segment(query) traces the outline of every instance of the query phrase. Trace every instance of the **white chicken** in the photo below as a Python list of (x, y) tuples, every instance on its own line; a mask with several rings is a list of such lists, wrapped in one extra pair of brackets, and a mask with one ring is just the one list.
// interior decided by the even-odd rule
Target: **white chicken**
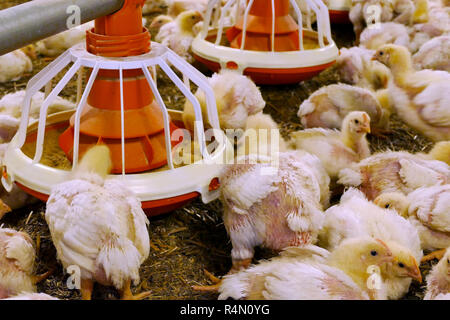
[(310, 128), (317, 127), (333, 129), (341, 129), (344, 118), (352, 111), (364, 111), (369, 115), (371, 122), (371, 128), (387, 129), (389, 124), (389, 110), (384, 109), (373, 92), (367, 89), (344, 84), (335, 84), (323, 87), (313, 93), (307, 100), (303, 101), (297, 114), (301, 120), (302, 125), (306, 128)]
[(393, 44), (405, 46), (407, 47), (409, 44), (409, 35), (408, 30), (405, 25), (393, 22), (387, 22), (383, 23), (380, 23), (377, 27), (364, 29), (360, 36), (360, 46), (372, 50), (376, 50), (380, 47), (386, 44)]
[(26, 73), (31, 73), (33, 69), (33, 65), (31, 59), (20, 49), (0, 56), (0, 83), (12, 81), (16, 81), (23, 77)]
[(450, 247), (450, 184), (445, 185), (420, 188), (411, 193), (407, 196), (401, 193), (384, 193), (377, 197), (374, 202), (379, 206), (383, 208), (393, 208), (402, 216), (408, 219), (416, 228), (419, 234), (421, 241), (422, 250), (435, 250), (440, 249), (425, 257), (422, 261), (427, 261), (440, 256), (445, 252), (446, 248)]
[(442, 70), (445, 71), (450, 72), (450, 35), (444, 35), (431, 39), (421, 46), (420, 50), (412, 56), (414, 67), (419, 70), (424, 69)]
[(389, 94), (395, 108), (399, 117), (411, 127), (420, 132), (433, 141), (441, 141), (450, 140), (450, 103), (450, 73), (444, 71), (428, 70), (415, 71), (412, 66), (411, 54), (406, 47), (392, 45), (386, 45), (377, 50), (374, 58), (381, 62), (391, 69), (394, 81), (389, 86)]
[(278, 172), (272, 172), (271, 163), (260, 162), (256, 164), (252, 161), (252, 156), (243, 158), (247, 163), (238, 162), (237, 164), (227, 166), (221, 176), (221, 200), (224, 205), (224, 223), (231, 240), (233, 247), (231, 254), (233, 262), (233, 270), (237, 270), (250, 264), (254, 253), (254, 247), (263, 246), (276, 250), (281, 250), (289, 246), (296, 246), (315, 243), (323, 218), (323, 210), (329, 205), (329, 178), (318, 159), (314, 156), (300, 151), (279, 153)]
[(354, 47), (350, 48), (344, 48), (340, 49), (340, 54), (336, 61), (336, 67), (340, 76), (341, 80), (347, 83), (372, 90), (374, 91), (387, 88), (391, 75), (390, 70), (380, 62), (371, 60), (375, 52), (376, 51), (358, 47)]
[(353, 0), (351, 8), (349, 13), (349, 17), (353, 25), (357, 41), (359, 38), (361, 33), (366, 26), (375, 28), (378, 27), (377, 23), (386, 22), (391, 22), (389, 21), (400, 23), (407, 25), (411, 24), (412, 22), (415, 9), (415, 6), (412, 0), (370, 0), (366, 1), (362, 0)]
[(193, 29), (194, 26), (203, 19), (200, 12), (190, 10), (182, 13), (173, 21), (174, 25), (171, 22), (164, 24), (162, 33), (157, 35), (157, 39), (158, 41), (172, 50), (188, 62), (192, 64), (195, 60), (191, 50), (191, 45), (195, 35)]
[(318, 128), (308, 129), (295, 132), (291, 134), (292, 140), (292, 144), (297, 149), (301, 149), (317, 156), (322, 162), (324, 167), (332, 180), (335, 180), (341, 170), (350, 166), (351, 164), (356, 163), (370, 155), (370, 149), (365, 135), (370, 132), (370, 118), (366, 112), (353, 111), (344, 118), (341, 131)]
[(35, 284), (46, 277), (48, 274), (40, 276), (34, 276), (33, 273), (35, 257), (35, 250), (32, 239), (25, 233), (6, 228), (0, 228), (0, 299), (6, 298), (17, 295), (23, 292), (27, 292), (31, 293), (36, 291)]
[(21, 293), (21, 294), (11, 297), (4, 299), (1, 300), (59, 300), (59, 299), (43, 293)]
[(159, 15), (153, 19), (150, 25), (151, 30), (152, 29), (157, 29), (158, 33), (156, 34), (155, 41), (156, 41), (160, 43), (171, 34), (176, 32), (178, 28), (178, 26), (176, 22), (175, 22), (173, 18), (167, 15)]
[[(265, 102), (260, 91), (253, 81), (248, 77), (243, 75), (236, 71), (224, 69), (212, 76), (208, 80), (214, 92), (221, 129), (244, 129), (248, 116), (257, 114), (263, 110), (265, 106)], [(190, 101), (186, 101), (183, 113), (183, 121), (187, 129), (193, 130), (196, 120), (193, 106)], [(199, 102), (202, 109), (202, 115), (204, 123), (208, 125), (209, 121), (206, 103), (206, 97), (202, 90), (197, 90), (195, 95)]]
[[(22, 113), (22, 108), (26, 92), (24, 90), (20, 90), (13, 93), (8, 94), (4, 96), (0, 100), (0, 115), (8, 115), (20, 120)], [(72, 102), (67, 100), (60, 97), (57, 97), (49, 106), (48, 110), (48, 114), (52, 114), (58, 112), (64, 111), (71, 110), (75, 108), (75, 104)], [(30, 122), (39, 119), (40, 109), (45, 99), (45, 94), (40, 91), (35, 94), (31, 100), (30, 117)]]
[(92, 21), (70, 29), (63, 32), (39, 41), (36, 44), (36, 52), (42, 55), (53, 57), (58, 55), (62, 53), (76, 44), (83, 42), (86, 38), (86, 31), (94, 28), (94, 21)]
[[(433, 38), (443, 35), (447, 35), (450, 31), (450, 7), (443, 7), (439, 5), (435, 6), (430, 6), (427, 13), (429, 17), (427, 22), (415, 24), (408, 28), (410, 36), (410, 43), (408, 47), (411, 52), (414, 53), (420, 49), (422, 45)], [(429, 1), (430, 5), (433, 2)]]
[(339, 178), (338, 183), (345, 185), (359, 188), (366, 196), (370, 200), (376, 199), (381, 193), (390, 192), (400, 192), (406, 195), (419, 188), (429, 186), (442, 185), (450, 183), (450, 167), (446, 163), (435, 160), (425, 160), (422, 155), (416, 155), (406, 152), (385, 152), (373, 155), (343, 170), (339, 174)]
[(409, 253), (400, 255), (401, 261), (394, 261), (387, 268), (386, 273), (390, 270), (395, 271), (395, 275), (391, 277), (385, 277), (385, 282), (387, 286), (387, 294), (390, 299), (398, 299), (407, 293), (411, 282), (411, 277), (421, 281), (421, 274), (417, 262), (421, 260), (423, 253), (420, 244), (419, 236), (415, 228), (404, 218), (396, 214), (393, 210), (383, 209), (371, 202), (367, 200), (363, 193), (356, 189), (352, 188), (344, 193), (339, 204), (332, 207), (325, 211), (325, 215), (324, 226), (319, 235), (320, 243), (330, 250), (334, 249), (345, 239), (367, 236), (373, 237), (381, 240), (387, 244), (393, 251), (403, 251)]
[(442, 259), (434, 266), (429, 274), (426, 279), (427, 287), (425, 295), (424, 300), (450, 300), (450, 247), (446, 252)]
[(357, 239), (346, 240), (330, 253), (318, 247), (310, 246), (303, 248), (288, 248), (280, 256), (251, 267), (238, 273), (225, 276), (219, 290), (220, 294), (219, 299), (276, 300), (355, 300), (386, 299), (384, 284), (380, 278), (374, 281), (378, 286), (369, 287), (371, 274), (367, 272), (370, 268), (378, 267), (379, 268), (393, 259), (391, 251), (383, 242), (368, 237)]
[(148, 221), (139, 200), (121, 181), (105, 179), (112, 166), (109, 148), (105, 146), (99, 145), (93, 147), (86, 152), (71, 179), (54, 187), (48, 200), (46, 210), (45, 217), (49, 227), (53, 242), (57, 250), (57, 256), (65, 268), (75, 265), (81, 269), (81, 291), (83, 299), (90, 299), (94, 280), (104, 285), (112, 285), (121, 291), (122, 299), (142, 299), (148, 296), (148, 291), (134, 296), (130, 289), (131, 282), (137, 283), (139, 279), (139, 267), (149, 255), (149, 235), (147, 229)]

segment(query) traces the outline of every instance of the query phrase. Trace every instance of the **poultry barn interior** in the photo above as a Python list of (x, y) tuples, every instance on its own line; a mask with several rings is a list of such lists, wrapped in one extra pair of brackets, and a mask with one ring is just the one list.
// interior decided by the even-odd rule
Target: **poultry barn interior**
[[(214, 284), (209, 273), (222, 278), (233, 268), (231, 254), (233, 247), (223, 221), (224, 204), (218, 199), (206, 204), (198, 197), (186, 205), (171, 212), (149, 217), (150, 252), (148, 257), (140, 266), (138, 283), (131, 288), (137, 294), (151, 290), (148, 300), (216, 300), (220, 293), (201, 286)], [(331, 23), (331, 36), (338, 49), (349, 48), (359, 45), (375, 52), (386, 43), (409, 46), (409, 50), (415, 52), (421, 48), (420, 44), (439, 36), (447, 41), (446, 53), (439, 52), (439, 59), (446, 60), (446, 65), (436, 67), (440, 72), (436, 77), (444, 77), (446, 82), (441, 88), (442, 101), (430, 101), (439, 130), (434, 136), (428, 126), (416, 125), (416, 130), (406, 123), (404, 110), (396, 112), (395, 105), (388, 116), (389, 128), (373, 126), (375, 120), (372, 116), (366, 137), (371, 154), (392, 151), (426, 154), (431, 151), (438, 141), (448, 141), (450, 136), (450, 91), (444, 92), (449, 87), (450, 53), (449, 43), (450, 5), (444, 0), (416, 0), (407, 2), (414, 6), (409, 23), (401, 18), (407, 7), (395, 8), (389, 17), (384, 18), (380, 33), (376, 35), (377, 28), (363, 30), (362, 21), (352, 23), (347, 20), (346, 9), (332, 9), (337, 23)], [(262, 112), (271, 116), (278, 126), (282, 138), (288, 143), (292, 138), (293, 148), (309, 150), (316, 143), (307, 144), (301, 137), (307, 121), (314, 122), (316, 118), (300, 119), (299, 106), (306, 102), (332, 104), (317, 91), (331, 85), (341, 84), (356, 85), (342, 75), (337, 64), (331, 64), (309, 79), (289, 84), (257, 84), (265, 105)], [(57, 257), (57, 253), (46, 219), (46, 203), (42, 201), (27, 201), (26, 205), (5, 214), (0, 220), (0, 227), (26, 232), (34, 242), (36, 250), (34, 274), (44, 274), (51, 269), (51, 274), (36, 285), (36, 292), (46, 294), (59, 299), (76, 300), (83, 299), (80, 290), (70, 290), (66, 284), (69, 277)], [(33, 66), (26, 68), (18, 78), (1, 81), (6, 68), (0, 64), (0, 99), (8, 95), (25, 89), (30, 80), (51, 63), (62, 52), (50, 53), (42, 43), (27, 48)], [(151, 34), (151, 40), (160, 42), (159, 30), (171, 15), (169, 22), (183, 14), (183, 9), (172, 4), (175, 0), (148, 0), (143, 12), (144, 24)], [(156, 71), (158, 90), (166, 105), (176, 110), (183, 111), (186, 105), (186, 97), (165, 73)], [(44, 164), (69, 170), (73, 165), (58, 145), (58, 138), (64, 130), (60, 128), (48, 136), (50, 141), (44, 147)], [(419, 15), (420, 8), (425, 5), (430, 12), (438, 9), (444, 12), (437, 23), (447, 24), (446, 30), (441, 33), (435, 25), (432, 37), (423, 31), (425, 41), (411, 36), (411, 29), (418, 28), (426, 19)], [(422, 283), (413, 280), (405, 293), (397, 299), (423, 300), (427, 291), (427, 276), (438, 263), (439, 259), (432, 259), (420, 264)], [(58, 95), (66, 100), (56, 112), (71, 109), (80, 98), (77, 93), (77, 79), (73, 78)], [(91, 299), (108, 300), (120, 299), (121, 293), (112, 286), (95, 283)], [(183, 56), (170, 41), (161, 41), (205, 75), (211, 78), (214, 72), (198, 61), (198, 55)], [(337, 177), (329, 185), (334, 187), (328, 206), (324, 206), (323, 211), (332, 206), (346, 206), (340, 199), (345, 187), (337, 186)], [(446, 217), (443, 235), (450, 240), (450, 191), (447, 187), (442, 209)], [(253, 263), (279, 256), (275, 248), (255, 247)], [(371, 92), (364, 101), (369, 109), (374, 97), (388, 87), (382, 80), (375, 88), (363, 89)], [(448, 172), (442, 185), (447, 186), (450, 182), (450, 151), (447, 152), (439, 165)], [(0, 10), (9, 8), (32, 1), (22, 0), (1, 0)], [(7, 145), (8, 123), (0, 118), (0, 135), (3, 145)], [(36, 148), (34, 143), (27, 143), (21, 150), (31, 158)], [(353, 7), (366, 4), (377, 5), (385, 0), (370, 0), (366, 1), (354, 1)], [(13, 115), (0, 100), (0, 116), (4, 114), (20, 119), (20, 115)], [(340, 85), (324, 93), (332, 95), (340, 90)], [(311, 45), (305, 37), (305, 49), (315, 48), (316, 44)], [(0, 197), (3, 201), (8, 194), (2, 186)], [(349, 112), (345, 118), (341, 115), (342, 128), (348, 117), (355, 112)], [(183, 2), (208, 3), (202, 0), (179, 0)], [(200, 22), (206, 14), (206, 4), (204, 10), (196, 22)], [(0, 270), (0, 299), (2, 291), (2, 275)], [(358, 111), (358, 106), (351, 105), (349, 111)], [(366, 121), (367, 113), (360, 118), (354, 121)], [(447, 296), (450, 300), (450, 281)], [(428, 254), (432, 251), (427, 248), (423, 253)], [(192, 93), (197, 88), (191, 83)], [(384, 28), (383, 23), (393, 23)], [(362, 34), (358, 41), (355, 34)], [(380, 62), (385, 57), (376, 57)], [(392, 5), (398, 1), (387, 1)], [(179, 177), (182, 185), (184, 177)], [(83, 37), (77, 42), (86, 41)], [(347, 96), (341, 100), (346, 103)], [(56, 80), (61, 80), (59, 73)]]

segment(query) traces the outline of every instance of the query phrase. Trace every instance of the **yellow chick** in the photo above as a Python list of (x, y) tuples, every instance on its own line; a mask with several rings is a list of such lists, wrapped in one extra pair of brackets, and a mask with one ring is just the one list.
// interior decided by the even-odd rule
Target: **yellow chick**
[(378, 153), (367, 158), (340, 171), (338, 183), (348, 187), (356, 187), (360, 189), (369, 200), (373, 200), (383, 193), (388, 192), (400, 192), (406, 195), (419, 188), (429, 186), (442, 185), (450, 183), (450, 168), (446, 163), (435, 160), (427, 160), (423, 159), (423, 155), (416, 155), (404, 151), (400, 152), (388, 152)]
[(273, 153), (289, 151), (288, 145), (285, 140), (281, 136), (278, 126), (271, 116), (260, 112), (247, 118), (247, 120), (244, 133), (237, 143), (237, 155), (239, 156), (252, 154), (256, 154), (269, 156), (277, 156)]
[(318, 127), (332, 129), (341, 129), (343, 121), (346, 115), (353, 111), (364, 111), (369, 115), (371, 122), (371, 128), (387, 129), (388, 125), (388, 117), (385, 113), (389, 110), (384, 110), (378, 99), (377, 95), (367, 89), (340, 83), (323, 87), (315, 92), (306, 100), (300, 106), (297, 114), (301, 120), (302, 125), (306, 128), (311, 128)]
[(429, 274), (426, 279), (427, 285), (426, 291), (425, 295), (424, 300), (450, 300), (450, 247), (446, 252), (442, 259), (434, 266)]
[(155, 41), (160, 42), (160, 43), (172, 33), (176, 32), (178, 28), (177, 24), (172, 17), (165, 15), (159, 15), (153, 19), (150, 25), (151, 30), (152, 29), (158, 29), (158, 32), (155, 38)]
[(392, 45), (386, 45), (377, 50), (374, 58), (381, 62), (391, 69), (394, 81), (389, 85), (390, 95), (398, 115), (404, 122), (427, 137), (434, 141), (441, 141), (450, 140), (450, 110), (448, 107), (448, 102), (450, 98), (450, 74), (444, 71), (428, 70), (415, 71), (412, 66), (411, 54), (406, 47)]
[(436, 143), (432, 149), (427, 153), (422, 153), (416, 154), (419, 156), (423, 158), (423, 159), (432, 160), (438, 160), (446, 163), (450, 166), (450, 141), (443, 141)]
[(289, 253), (289, 257), (281, 256), (260, 263), (247, 269), (225, 277), (219, 289), (220, 294), (219, 299), (276, 300), (353, 300), (386, 299), (384, 284), (380, 276), (369, 273), (370, 269), (378, 270), (385, 264), (390, 262), (393, 257), (389, 247), (381, 241), (370, 238), (357, 238), (344, 241), (334, 250), (323, 257), (307, 257), (303, 254), (292, 255), (296, 252)]
[(341, 131), (317, 128), (298, 131), (291, 134), (292, 142), (296, 149), (304, 150), (317, 156), (322, 162), (329, 175), (332, 180), (336, 179), (340, 170), (349, 167), (352, 163), (356, 163), (370, 155), (370, 149), (365, 135), (370, 132), (370, 117), (366, 112), (352, 111), (344, 118)]
[(23, 292), (27, 292), (32, 293), (36, 291), (35, 284), (47, 277), (49, 273), (39, 276), (33, 275), (35, 256), (35, 250), (32, 239), (25, 233), (6, 228), (0, 228), (0, 299), (6, 298), (17, 295)]
[[(201, 12), (189, 10), (182, 13), (176, 17), (174, 22), (175, 26), (173, 28), (169, 22), (163, 26), (166, 27), (162, 33), (157, 36), (158, 41), (172, 50), (189, 63), (193, 63), (195, 60), (192, 54), (191, 47), (192, 42), (195, 36), (193, 28), (197, 23), (203, 19)], [(166, 31), (170, 29), (170, 32)]]
[(391, 210), (381, 208), (366, 199), (363, 193), (356, 189), (350, 188), (342, 197), (339, 204), (332, 207), (325, 211), (325, 216), (324, 225), (319, 235), (320, 243), (330, 250), (336, 248), (343, 240), (356, 237), (369, 236), (379, 239), (387, 243), (390, 248), (391, 247), (388, 243), (395, 243), (399, 253), (398, 261), (407, 266), (405, 274), (394, 268), (402, 266), (391, 266), (384, 276), (387, 281), (387, 296), (391, 299), (398, 299), (408, 292), (411, 281), (411, 277), (421, 282), (420, 270), (418, 272), (417, 261), (421, 260), (423, 254), (418, 233), (411, 223)]
[(422, 261), (428, 261), (440, 256), (445, 252), (446, 248), (450, 247), (450, 184), (424, 188), (420, 188), (406, 196), (401, 193), (384, 193), (377, 197), (374, 202), (379, 206), (383, 208), (390, 208), (394, 209), (402, 216), (408, 219), (417, 230), (421, 241), (421, 247), (425, 250), (434, 250), (441, 249), (423, 258)]
[(375, 51), (359, 47), (353, 47), (351, 48), (341, 48), (339, 57), (337, 59), (335, 65), (338, 71), (340, 77), (343, 82), (365, 88), (374, 91), (380, 90), (386, 88), (391, 78), (391, 72), (386, 66), (377, 61), (371, 60)]
[[(222, 129), (244, 129), (248, 116), (257, 114), (263, 110), (265, 106), (265, 102), (259, 89), (251, 79), (235, 71), (229, 70), (221, 70), (220, 72), (213, 75), (208, 81), (214, 91), (220, 125)], [(186, 101), (183, 113), (183, 121), (187, 129), (193, 131), (195, 122), (195, 115), (193, 105), (188, 101)], [(209, 127), (208, 117), (205, 94), (200, 89), (194, 94), (199, 102), (202, 109), (202, 116), (205, 127)]]
[(148, 258), (150, 246), (149, 234), (147, 230), (148, 220), (141, 207), (140, 201), (123, 183), (120, 179), (106, 179), (112, 165), (109, 148), (103, 145), (93, 147), (86, 152), (75, 172), (71, 174), (71, 179), (54, 187), (48, 200), (45, 215), (50, 231), (52, 239), (57, 251), (57, 256), (65, 269), (70, 266), (79, 266), (81, 274), (81, 291), (83, 300), (90, 300), (93, 287), (93, 283), (97, 282), (103, 285), (111, 285), (120, 290), (122, 299), (138, 300), (148, 297), (148, 291), (134, 296), (130, 289), (131, 282), (137, 284), (139, 280), (139, 267)]

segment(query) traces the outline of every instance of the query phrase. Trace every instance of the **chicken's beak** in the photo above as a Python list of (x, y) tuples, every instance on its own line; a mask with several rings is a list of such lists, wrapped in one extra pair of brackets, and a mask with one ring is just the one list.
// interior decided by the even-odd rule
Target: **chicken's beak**
[(417, 281), (420, 283), (422, 283), (422, 277), (421, 272), (416, 262), (415, 265), (413, 269), (408, 272), (408, 276)]

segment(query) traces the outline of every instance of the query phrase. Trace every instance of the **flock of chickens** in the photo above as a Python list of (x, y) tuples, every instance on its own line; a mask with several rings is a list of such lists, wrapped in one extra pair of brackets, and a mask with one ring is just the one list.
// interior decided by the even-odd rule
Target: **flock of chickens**
[[(450, 299), (450, 8), (445, 0), (354, 0), (350, 14), (359, 46), (342, 49), (335, 67), (344, 83), (321, 87), (299, 106), (298, 117), (305, 129), (291, 133), (289, 139), (261, 139), (260, 144), (277, 144), (279, 162), (276, 174), (266, 174), (272, 165), (270, 155), (256, 149), (245, 150), (239, 164), (225, 165), (220, 180), (224, 223), (232, 244), (232, 269), (221, 280), (208, 273), (214, 285), (193, 288), (202, 291), (219, 291), (219, 299), (399, 299), (408, 292), (412, 281), (423, 281), (419, 265), (424, 261), (440, 259), (426, 278), (426, 299)], [(106, 146), (95, 146), (85, 154), (77, 170), (69, 174), (68, 181), (55, 187), (47, 203), (45, 215), (59, 260), (65, 269), (75, 265), (81, 270), (81, 291), (83, 299), (90, 299), (94, 282), (116, 287), (124, 299), (142, 299), (149, 296), (148, 291), (133, 295), (130, 286), (139, 282), (139, 268), (149, 255), (150, 245), (148, 222), (138, 200), (122, 183), (105, 179), (111, 168), (110, 152)], [(221, 128), (226, 129), (277, 129), (277, 123), (264, 112), (265, 103), (257, 86), (248, 78), (233, 71), (223, 70), (209, 79), (215, 93)], [(48, 275), (34, 276), (35, 247), (28, 234), (0, 227), (0, 299), (57, 299), (36, 292), (35, 284)], [(160, 28), (156, 40), (166, 45), (188, 61), (193, 62), (190, 44), (201, 28), (207, 0), (165, 0), (148, 2), (143, 9), (152, 12), (168, 7), (167, 15), (158, 16), (151, 23), (151, 28)], [(88, 26), (82, 26), (0, 57), (0, 82), (13, 81), (30, 72), (35, 55), (54, 56), (83, 39), (82, 35)], [(436, 143), (429, 153), (383, 152), (371, 154), (367, 134), (383, 135), (390, 131), (390, 118), (394, 113), (408, 125)], [(23, 90), (3, 97), (0, 101), (0, 156), (18, 128)], [(0, 217), (35, 200), (14, 188), (11, 194), (1, 191)], [(277, 257), (251, 264), (256, 246), (264, 246), (280, 253)], [(371, 4), (381, 7), (380, 21), (373, 25), (365, 13)], [(186, 128), (193, 128), (194, 112), (191, 104), (186, 102), (183, 118)], [(50, 113), (75, 108), (72, 102), (60, 99), (50, 108)], [(31, 118), (37, 114), (44, 94), (34, 97)], [(199, 90), (196, 94), (207, 120), (204, 94)], [(246, 132), (237, 145), (238, 149), (244, 146), (247, 137)], [(341, 198), (333, 207), (329, 199)], [(432, 252), (424, 257), (424, 250)]]

